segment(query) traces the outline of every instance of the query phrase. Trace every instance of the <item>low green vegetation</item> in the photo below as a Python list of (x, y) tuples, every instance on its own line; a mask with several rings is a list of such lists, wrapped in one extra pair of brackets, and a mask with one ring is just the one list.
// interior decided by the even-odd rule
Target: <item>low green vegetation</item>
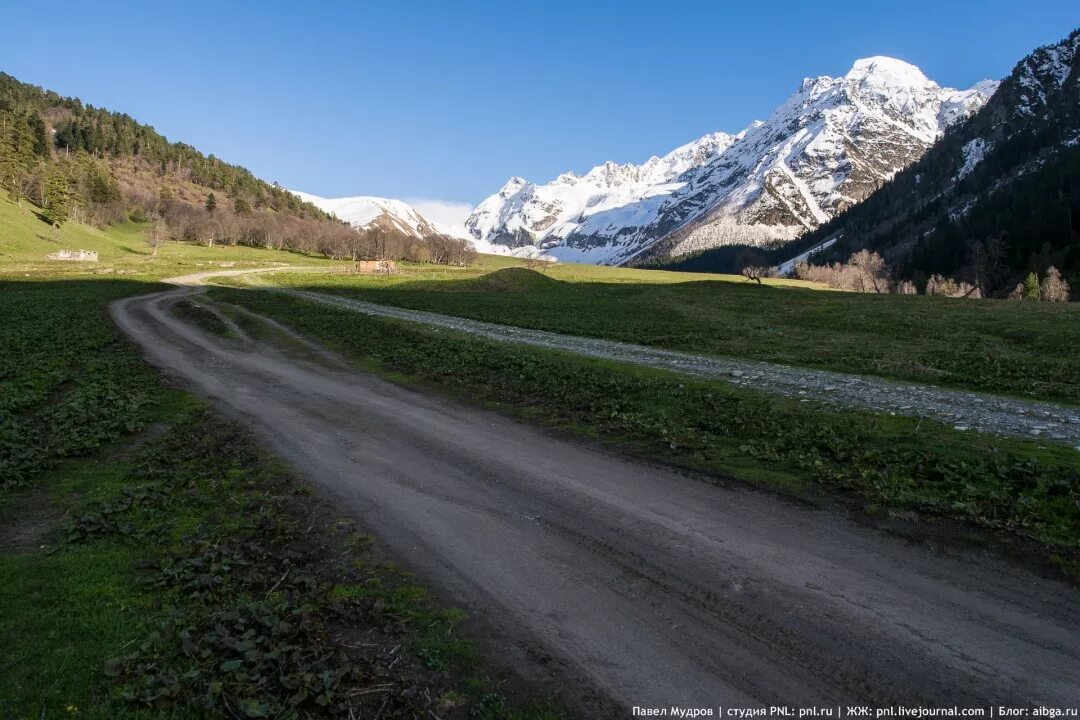
[(695, 352), (768, 361), (1080, 404), (1080, 305), (967, 300), (933, 297), (872, 295), (821, 291), (808, 283), (772, 281), (761, 287), (737, 277), (568, 265), (539, 270), (508, 267), (514, 260), (487, 260), (478, 267), (456, 270), (408, 266), (392, 277), (321, 273), (282, 273), (234, 282), (272, 283), (345, 295), (369, 301), (493, 322)]
[[(110, 322), (105, 307), (110, 300), (159, 289), (163, 277), (224, 268), (281, 265), (316, 267), (314, 272), (276, 274), (274, 281), (495, 321), (664, 346), (890, 375), (1076, 400), (1076, 360), (1064, 350), (1077, 336), (1071, 310), (999, 303), (1000, 317), (971, 303), (872, 305), (886, 299), (819, 292), (799, 282), (752, 288), (740, 278), (572, 266), (538, 269), (508, 258), (488, 258), (476, 269), (411, 266), (389, 278), (343, 274), (344, 265), (310, 255), (245, 247), (208, 247), (169, 242), (152, 257), (141, 223), (122, 223), (100, 230), (72, 222), (50, 229), (28, 208), (0, 200), (0, 502), (0, 717), (313, 717), (370, 716), (373, 702), (401, 717), (552, 718), (548, 707), (521, 707), (500, 695), (484, 664), (456, 628), (461, 615), (440, 608), (414, 581), (379, 555), (371, 540), (335, 515), (236, 428), (161, 381)], [(1066, 572), (1076, 568), (1080, 520), (1075, 450), (959, 433), (929, 423), (803, 404), (645, 370), (370, 318), (274, 295), (221, 288), (211, 294), (248, 306), (347, 353), (363, 366), (405, 381), (468, 397), (558, 428), (593, 436), (630, 452), (722, 477), (731, 476), (806, 496), (841, 495), (879, 513), (937, 520), (936, 527), (980, 528), (1040, 548)], [(59, 248), (96, 250), (97, 263), (51, 262), (43, 256)], [(177, 309), (212, 330), (228, 332), (221, 319), (194, 304)], [(949, 331), (961, 338), (953, 351), (942, 349)]]
[(1080, 463), (1075, 449), (961, 432), (927, 421), (833, 408), (736, 389), (726, 384), (695, 381), (662, 372), (529, 347), (495, 343), (460, 333), (430, 330), (418, 325), (357, 314), (271, 293), (217, 288), (210, 295), (268, 315), (345, 353), (363, 365), (406, 381), (433, 385), (560, 428), (593, 436), (629, 451), (719, 476), (732, 476), (803, 495), (829, 490), (860, 499), (864, 507), (893, 514), (914, 513), (929, 520), (960, 520), (958, 527), (978, 527), (1039, 543), (1066, 566), (1080, 553)]
[[(108, 301), (159, 289), (158, 278), (204, 270), (269, 263), (315, 264), (303, 255), (246, 248), (206, 248), (170, 242), (153, 259), (134, 224), (100, 231), (70, 222), (54, 232), (11, 202), (0, 202), (0, 439), (0, 718), (79, 717), (102, 718), (373, 717), (516, 718), (556, 718), (548, 705), (526, 705), (502, 695), (497, 679), (458, 629), (462, 613), (441, 608), (412, 578), (381, 556), (371, 539), (337, 516), (239, 430), (178, 391), (169, 390), (107, 318)], [(100, 250), (98, 263), (57, 263), (42, 258), (58, 246)]]
[[(239, 430), (174, 391), (158, 398), (153, 429), (136, 445), (94, 461), (71, 462), (47, 475), (29, 502), (10, 496), (33, 514), (53, 504), (48, 530), (37, 524), (32, 546), (0, 551), (0, 699), (1, 717), (76, 716), (101, 718), (161, 716), (266, 718), (371, 717), (381, 710), (384, 717), (554, 718), (549, 709), (514, 708), (498, 693), (471, 645), (456, 631), (462, 613), (440, 609), (427, 593), (374, 549), (371, 540), (314, 498), (310, 489), (264, 455)], [(21, 522), (21, 514), (1, 517), (4, 525)]]
[[(27, 482), (62, 458), (84, 454), (137, 429), (145, 407), (153, 401), (157, 377), (139, 358), (108, 319), (105, 305), (111, 300), (153, 290), (159, 278), (225, 267), (298, 263), (317, 266), (318, 260), (295, 254), (238, 247), (207, 248), (172, 242), (152, 258), (136, 224), (125, 224), (101, 230), (70, 222), (59, 230), (50, 230), (29, 210), (0, 199), (0, 316), (5, 319), (0, 325), (0, 501), (4, 488)], [(43, 256), (61, 247), (99, 251), (99, 262), (47, 261)]]
[(144, 364), (107, 320), (105, 304), (113, 299), (153, 288), (147, 284), (126, 280), (32, 282), (0, 280), (0, 369), (0, 490), (26, 484), (65, 457), (83, 455), (138, 429), (145, 421), (145, 411), (156, 399), (160, 386), (155, 374)]

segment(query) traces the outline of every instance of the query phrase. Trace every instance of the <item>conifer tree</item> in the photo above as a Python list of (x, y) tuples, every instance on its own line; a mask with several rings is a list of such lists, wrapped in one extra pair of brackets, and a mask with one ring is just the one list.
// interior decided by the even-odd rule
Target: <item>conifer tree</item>
[(35, 135), (26, 117), (12, 114), (0, 119), (0, 186), (7, 188), (15, 199), (21, 203), (23, 193), (37, 161), (35, 155)]
[(49, 224), (58, 227), (69, 219), (72, 207), (72, 200), (69, 180), (59, 168), (51, 167), (46, 176), (44, 182), (43, 196), (44, 200), (43, 215)]
[(1023, 283), (1023, 299), (1037, 302), (1040, 298), (1040, 285), (1036, 273), (1030, 272), (1026, 277)]
[(207, 198), (205, 205), (206, 210), (212, 214), (215, 210), (217, 206), (216, 196), (211, 192)]

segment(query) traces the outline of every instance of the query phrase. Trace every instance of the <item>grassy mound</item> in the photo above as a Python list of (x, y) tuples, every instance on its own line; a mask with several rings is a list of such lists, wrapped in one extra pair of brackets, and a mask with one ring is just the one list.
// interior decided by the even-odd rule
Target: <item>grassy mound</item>
[(554, 289), (558, 286), (560, 282), (538, 271), (522, 267), (508, 267), (493, 272), (476, 279), (472, 289), (486, 291), (523, 293)]

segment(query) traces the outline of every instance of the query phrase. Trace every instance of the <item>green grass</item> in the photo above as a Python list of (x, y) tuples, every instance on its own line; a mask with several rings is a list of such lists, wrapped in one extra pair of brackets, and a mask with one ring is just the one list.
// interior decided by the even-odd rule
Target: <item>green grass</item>
[[(176, 242), (167, 243), (154, 257), (143, 237), (145, 224), (127, 222), (101, 229), (72, 222), (66, 223), (58, 231), (40, 220), (38, 209), (24, 200), (22, 209), (5, 197), (0, 197), (0, 276), (60, 277), (77, 278), (116, 275), (137, 277), (141, 279), (159, 279), (180, 274), (226, 267), (293, 265), (339, 267), (343, 263), (327, 260), (324, 256), (239, 246), (216, 246), (211, 248), (195, 244)], [(99, 262), (47, 261), (44, 256), (61, 249), (85, 249), (99, 252)]]
[[(6, 320), (0, 324), (0, 504), (6, 489), (29, 480), (63, 457), (86, 453), (140, 427), (144, 409), (156, 392), (157, 378), (109, 321), (105, 307), (111, 300), (157, 289), (156, 281), (166, 277), (222, 267), (266, 266), (274, 264), (335, 265), (321, 258), (245, 247), (208, 247), (170, 242), (154, 258), (141, 238), (141, 227), (131, 222), (101, 230), (70, 222), (57, 231), (40, 221), (33, 206), (25, 202), (23, 209), (5, 198), (0, 200), (0, 316)], [(74, 263), (43, 260), (46, 254), (60, 248), (98, 250), (101, 260), (95, 263)]]
[(937, 423), (909, 418), (839, 409), (737, 389), (726, 384), (695, 381), (664, 372), (529, 347), (491, 342), (471, 336), (319, 306), (279, 294), (216, 288), (210, 294), (278, 319), (293, 328), (338, 349), (362, 365), (406, 382), (417, 382), (570, 431), (587, 434), (628, 451), (719, 476), (731, 476), (802, 495), (828, 491), (858, 499), (867, 509), (917, 514), (926, 519), (960, 521), (955, 527), (976, 527), (1041, 543), (1048, 553), (1075, 558), (1080, 551), (1080, 457), (1074, 448), (960, 432)]
[(35, 717), (46, 707), (50, 716), (62, 715), (67, 707), (77, 707), (80, 717), (112, 717), (115, 708), (104, 709), (98, 701), (104, 659), (116, 653), (138, 633), (142, 618), (152, 611), (152, 602), (129, 571), (136, 558), (130, 550), (119, 548), (84, 548), (58, 556), (23, 555), (12, 558), (0, 558), (0, 599), (5, 611), (0, 617), (0, 639), (5, 647), (0, 665), (0, 713), (5, 717)]
[[(132, 569), (144, 549), (116, 543), (72, 546), (60, 552), (30, 552), (0, 556), (0, 617), (0, 708), (0, 717), (34, 717), (67, 714), (82, 717), (113, 718), (116, 707), (106, 707), (101, 671), (105, 659), (117, 653), (146, 627), (146, 619), (155, 615), (153, 597), (144, 590)], [(100, 465), (86, 461), (74, 463), (51, 478), (55, 485), (47, 496), (35, 497), (36, 502), (56, 503), (57, 511), (74, 505), (73, 492), (96, 498), (115, 492), (128, 482), (128, 469), (118, 464)], [(41, 540), (52, 543), (52, 536)]]
[[(229, 264), (312, 263), (312, 259), (248, 248), (206, 248), (172, 243), (151, 259), (133, 225), (97, 230), (68, 223), (60, 233), (61, 246), (102, 251), (100, 263), (48, 263), (38, 258), (56, 247), (36, 233), (52, 231), (5, 200), (0, 200), (0, 423), (0, 538), (40, 514), (51, 527), (29, 545), (0, 551), (0, 718), (77, 717), (101, 718), (278, 716), (283, 717), (341, 717), (346, 691), (392, 681), (391, 703), (405, 714), (426, 715), (426, 707), (410, 709), (419, 688), (441, 699), (433, 708), (442, 717), (550, 719), (558, 714), (545, 704), (513, 703), (500, 693), (486, 663), (458, 631), (459, 614), (439, 606), (420, 585), (366, 543), (350, 544), (351, 531), (286, 471), (261, 454), (253, 441), (182, 393), (168, 390), (111, 323), (105, 310), (109, 300), (159, 289), (157, 279)], [(392, 677), (337, 646), (329, 629), (344, 621), (349, 632), (367, 633), (405, 649)], [(296, 647), (310, 665), (275, 664), (276, 648)], [(235, 644), (251, 640), (261, 655), (235, 655)], [(296, 534), (310, 523), (312, 511), (324, 518), (313, 533)], [(247, 639), (245, 631), (275, 617), (272, 627)], [(283, 551), (291, 546), (304, 549), (299, 559)], [(374, 708), (360, 705), (359, 716), (372, 716)], [(199, 586), (205, 575), (213, 585), (212, 593)], [(339, 586), (353, 589), (348, 597), (336, 593)]]
[[(371, 541), (314, 499), (310, 488), (295, 481), (287, 470), (263, 455), (248, 437), (178, 391), (163, 393), (153, 415), (161, 431), (138, 447), (99, 461), (69, 461), (38, 480), (64, 515), (43, 539), (49, 547), (0, 556), (0, 717), (74, 715), (93, 718), (180, 717), (343, 717), (351, 705), (359, 717), (372, 714), (384, 701), (391, 716), (423, 716), (429, 707), (446, 717), (555, 718), (551, 707), (512, 704), (494, 690), (494, 681), (471, 643), (456, 630), (464, 614), (442, 608), (407, 574), (378, 554)], [(388, 690), (365, 701), (350, 701), (350, 691), (380, 684)], [(341, 632), (380, 650), (350, 651), (335, 639)], [(382, 659), (395, 646), (403, 647), (397, 673), (385, 672)], [(456, 697), (452, 707), (430, 706), (414, 693), (422, 689), (430, 698)], [(500, 712), (483, 715), (496, 697)]]
[(21, 485), (48, 469), (60, 458), (92, 452), (102, 445), (138, 429), (145, 422), (147, 406), (154, 402), (160, 387), (156, 377), (107, 319), (105, 304), (112, 299), (154, 288), (149, 284), (123, 280), (33, 282), (25, 280), (5, 281), (0, 277), (0, 315), (6, 319), (0, 326), (0, 489)]
[[(283, 700), (266, 674), (247, 676), (243, 658), (225, 670), (219, 620), (230, 628), (254, 612), (292, 618), (302, 597), (319, 620), (302, 641), (322, 648), (321, 623), (337, 612), (353, 613), (400, 638), (414, 660), (417, 677), (435, 677), (441, 717), (552, 718), (550, 707), (513, 706), (493, 690), (483, 664), (456, 630), (459, 616), (436, 605), (416, 582), (372, 552), (370, 540), (353, 532), (323, 537), (307, 565), (319, 568), (310, 592), (293, 576), (275, 588), (286, 559), (276, 554), (297, 518), (289, 513), (318, 506), (307, 487), (296, 484), (246, 438), (181, 394), (167, 390), (106, 317), (109, 300), (157, 289), (160, 278), (224, 266), (341, 265), (290, 253), (170, 244), (152, 258), (133, 223), (102, 231), (68, 223), (55, 240), (35, 216), (0, 199), (0, 414), (0, 529), (20, 521), (14, 512), (29, 503), (44, 503), (63, 516), (40, 548), (0, 557), (0, 717), (79, 716), (108, 718), (217, 716), (226, 712), (214, 701), (223, 690), (254, 714)], [(838, 493), (886, 513), (916, 514), (952, 527), (979, 527), (1036, 543), (1067, 571), (1075, 567), (1080, 526), (1076, 451), (956, 432), (931, 423), (804, 405), (708, 383), (546, 351), (501, 345), (339, 311), (267, 294), (216, 290), (343, 350), (364, 366), (403, 381), (457, 394), (554, 427), (593, 436), (629, 452), (798, 494)], [(889, 304), (908, 300), (823, 293), (785, 283), (758, 289), (733, 278), (576, 266), (553, 267), (539, 277), (508, 258), (487, 258), (477, 269), (415, 267), (390, 278), (323, 274), (283, 275), (281, 281), (485, 319), (673, 347), (855, 369), (882, 353), (907, 363), (938, 341), (917, 338), (914, 327), (999, 337), (984, 387), (1073, 399), (1076, 363), (1058, 346), (1075, 341), (1072, 308), (986, 304), (1003, 309), (1000, 328), (978, 303)], [(220, 594), (205, 596), (184, 585), (192, 567), (215, 567), (223, 546), (256, 540), (251, 571), (208, 573), (222, 582)], [(926, 366), (954, 374), (941, 382), (971, 385), (982, 364), (961, 349)], [(871, 316), (876, 302), (888, 318), (913, 308), (926, 315), (894, 338)], [(58, 247), (97, 249), (100, 263), (49, 263), (40, 258)], [(211, 650), (209, 662), (193, 662), (183, 637)], [(132, 448), (131, 439), (150, 429), (164, 434)], [(283, 639), (272, 633), (255, 638), (264, 648)], [(346, 567), (326, 563), (328, 557), (349, 557)], [(1028, 386), (1015, 379), (1030, 369)]]
[(464, 269), (437, 269), (406, 265), (398, 275), (384, 276), (286, 272), (232, 280), (230, 284), (269, 283), (335, 293), (379, 303), (432, 311), (492, 322), (717, 355), (761, 360), (1080, 404), (1080, 305), (969, 300), (914, 296), (883, 296), (822, 291), (797, 283), (757, 286), (732, 277), (572, 265), (555, 266), (539, 274), (524, 269), (508, 270), (515, 260), (486, 258), (480, 266)]

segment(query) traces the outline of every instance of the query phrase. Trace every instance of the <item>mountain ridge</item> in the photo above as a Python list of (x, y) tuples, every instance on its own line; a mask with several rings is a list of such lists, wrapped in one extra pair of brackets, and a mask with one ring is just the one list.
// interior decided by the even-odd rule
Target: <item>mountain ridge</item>
[(297, 197), (346, 222), (356, 229), (365, 230), (377, 227), (385, 230), (400, 232), (406, 237), (423, 239), (442, 233), (433, 223), (425, 218), (410, 205), (400, 200), (375, 196), (355, 196), (336, 198), (325, 198), (301, 191), (290, 190)]
[(948, 126), (967, 117), (985, 102), (997, 83), (985, 80), (964, 91), (939, 87), (912, 64), (881, 56), (857, 60), (845, 76), (808, 78), (764, 121), (755, 121), (739, 134), (712, 133), (640, 165), (605, 163), (580, 176), (568, 172), (541, 186), (516, 177), (479, 205), (465, 224), (473, 239), (513, 247), (532, 245), (560, 259), (618, 265), (659, 254), (679, 254), (723, 244), (773, 245), (791, 240), (863, 198), (905, 166), (917, 159)]
[(1030, 271), (1041, 275), (1053, 266), (1068, 276), (1072, 285), (1080, 280), (1080, 164), (1080, 29), (1059, 42), (1038, 48), (1020, 60), (992, 98), (973, 117), (955, 127), (924, 156), (863, 203), (804, 237), (809, 245), (835, 237), (838, 241), (814, 262), (839, 262), (860, 249), (870, 249), (882, 254), (898, 274), (920, 285), (932, 274), (961, 278), (979, 287), (984, 296), (1003, 295)]

